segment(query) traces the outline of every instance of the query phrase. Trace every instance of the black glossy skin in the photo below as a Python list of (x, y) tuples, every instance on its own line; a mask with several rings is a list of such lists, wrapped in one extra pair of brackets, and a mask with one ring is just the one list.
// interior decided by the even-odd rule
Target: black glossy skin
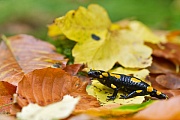
[[(125, 95), (121, 95), (121, 97), (119, 98), (124, 99), (131, 98), (137, 96), (149, 95), (148, 94), (153, 97), (155, 97), (161, 99), (165, 99), (169, 98), (165, 94), (158, 91), (150, 86), (150, 85), (143, 81), (137, 78), (131, 76), (127, 76), (123, 74), (115, 74), (110, 73), (100, 70), (91, 70), (88, 72), (88, 76), (90, 77), (97, 78), (98, 81), (104, 85), (105, 85), (113, 89), (114, 91), (113, 95), (108, 97), (109, 100), (114, 100), (116, 97), (119, 90), (121, 90), (129, 94)], [(147, 88), (152, 88), (151, 91)], [(107, 75), (102, 75), (105, 74)], [(161, 94), (158, 94), (159, 93)]]

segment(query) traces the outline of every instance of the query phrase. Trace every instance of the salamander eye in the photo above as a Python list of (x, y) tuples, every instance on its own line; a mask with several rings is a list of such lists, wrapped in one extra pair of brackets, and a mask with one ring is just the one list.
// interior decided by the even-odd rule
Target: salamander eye
[(101, 72), (96, 70), (91, 70), (88, 72), (88, 76), (93, 77), (99, 77), (100, 74), (101, 76)]

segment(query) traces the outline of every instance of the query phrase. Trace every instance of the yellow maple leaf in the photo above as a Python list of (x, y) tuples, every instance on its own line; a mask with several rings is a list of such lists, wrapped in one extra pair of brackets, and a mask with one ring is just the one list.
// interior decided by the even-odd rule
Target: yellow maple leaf
[(57, 25), (53, 23), (54, 24), (48, 25), (48, 36), (53, 37), (55, 37), (59, 35), (63, 34), (60, 29)]
[(101, 7), (97, 5), (93, 4), (88, 6), (88, 9), (87, 9), (83, 7), (79, 7), (78, 10), (72, 10), (70, 11), (64, 16), (56, 19), (55, 22), (60, 28), (63, 33), (64, 34), (71, 40), (73, 40), (77, 42), (82, 43), (88, 40), (92, 40), (92, 36), (95, 35), (95, 36), (98, 35), (101, 39), (105, 39), (108, 29), (107, 29), (111, 24), (111, 22), (105, 10)]
[[(119, 24), (112, 24), (106, 12), (103, 8), (95, 4), (91, 4), (93, 5), (89, 5), (87, 9), (83, 7), (79, 7), (79, 9), (70, 11), (64, 16), (56, 19), (55, 22), (59, 27), (64, 35), (71, 40), (78, 42), (73, 49), (72, 53), (75, 58), (75, 63), (87, 63), (90, 68), (106, 70), (110, 70), (117, 61), (123, 66), (127, 68), (144, 68), (150, 66), (152, 62), (151, 53), (152, 55), (152, 50), (148, 46), (144, 45), (144, 40), (151, 41), (155, 43), (159, 42), (158, 38), (153, 36), (150, 31), (145, 27), (139, 23), (135, 22), (135, 23), (132, 22), (128, 27), (132, 29), (124, 29), (117, 25)], [(140, 33), (136, 34), (137, 29), (142, 29)], [(150, 40), (145, 38), (150, 37)], [(139, 27), (133, 27), (137, 25)]]
[(152, 43), (157, 44), (161, 42), (166, 42), (166, 40), (161, 38), (157, 36), (146, 26), (142, 23), (138, 21), (130, 21), (128, 25), (128, 28), (138, 36), (144, 40), (145, 42), (149, 42)]

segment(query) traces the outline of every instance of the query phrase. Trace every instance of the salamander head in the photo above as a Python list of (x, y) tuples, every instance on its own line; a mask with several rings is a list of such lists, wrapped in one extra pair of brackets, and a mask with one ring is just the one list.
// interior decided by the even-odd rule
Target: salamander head
[[(155, 89), (153, 89), (149, 94), (151, 95), (149, 96), (155, 97), (161, 99), (168, 99), (168, 96), (165, 94)], [(148, 90), (147, 89), (147, 91), (148, 91)]]
[(89, 78), (90, 77), (97, 78), (101, 78), (102, 76), (102, 71), (98, 70), (91, 70), (91, 68), (89, 72), (88, 73)]

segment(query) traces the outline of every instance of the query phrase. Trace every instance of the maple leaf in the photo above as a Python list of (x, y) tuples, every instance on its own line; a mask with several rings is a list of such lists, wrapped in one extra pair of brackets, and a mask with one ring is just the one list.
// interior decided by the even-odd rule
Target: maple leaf
[(161, 40), (150, 31), (146, 26), (141, 23), (136, 21), (130, 22), (128, 28), (123, 29), (117, 24), (112, 24), (105, 10), (101, 7), (97, 5), (93, 4), (89, 5), (87, 9), (83, 7), (79, 7), (79, 9), (75, 11), (73, 10), (70, 11), (64, 16), (56, 19), (55, 22), (59, 27), (61, 31), (64, 35), (71, 40), (78, 42), (73, 49), (73, 55), (75, 58), (75, 62), (80, 63), (87, 63), (90, 68), (107, 70), (111, 69), (113, 65), (118, 61), (122, 66), (126, 67), (135, 68), (144, 68), (151, 65), (152, 60), (151, 57), (152, 52), (150, 48), (143, 44), (144, 41), (148, 41), (154, 43), (159, 43)]
[(36, 103), (42, 106), (44, 106), (54, 102), (56, 102), (62, 99), (64, 95), (68, 94), (74, 96), (74, 97), (81, 96), (80, 102), (79, 103), (76, 108), (77, 109), (86, 109), (92, 107), (99, 107), (99, 105), (98, 101), (94, 97), (87, 94), (86, 89), (87, 83), (85, 82), (81, 82), (81, 80), (74, 76), (71, 76), (70, 74), (59, 68), (45, 68), (41, 69), (35, 70), (25, 75), (18, 85), (18, 92), (17, 90), (18, 96), (18, 104), (22, 107), (27, 105), (30, 103)]
[(18, 82), (22, 79), (23, 75), (35, 69), (38, 69), (52, 66), (55, 63), (59, 63), (63, 69), (68, 61), (64, 58), (64, 56), (54, 52), (56, 50), (54, 46), (46, 42), (41, 41), (31, 36), (25, 35), (18, 35), (16, 36), (11, 37), (3, 39), (5, 40), (1, 42), (0, 47), (1, 54), (0, 55), (0, 79), (1, 81), (5, 81), (17, 86)]
[(55, 37), (62, 34), (62, 33), (57, 25), (53, 24), (49, 25), (48, 26), (48, 36), (53, 37)]
[(166, 39), (164, 39), (154, 34), (150, 29), (151, 28), (149, 28), (142, 23), (138, 21), (134, 20), (136, 21), (130, 21), (128, 25), (127, 24), (128, 29), (129, 29), (135, 34), (141, 38), (146, 42), (152, 43), (154, 44), (165, 43), (166, 41)]

